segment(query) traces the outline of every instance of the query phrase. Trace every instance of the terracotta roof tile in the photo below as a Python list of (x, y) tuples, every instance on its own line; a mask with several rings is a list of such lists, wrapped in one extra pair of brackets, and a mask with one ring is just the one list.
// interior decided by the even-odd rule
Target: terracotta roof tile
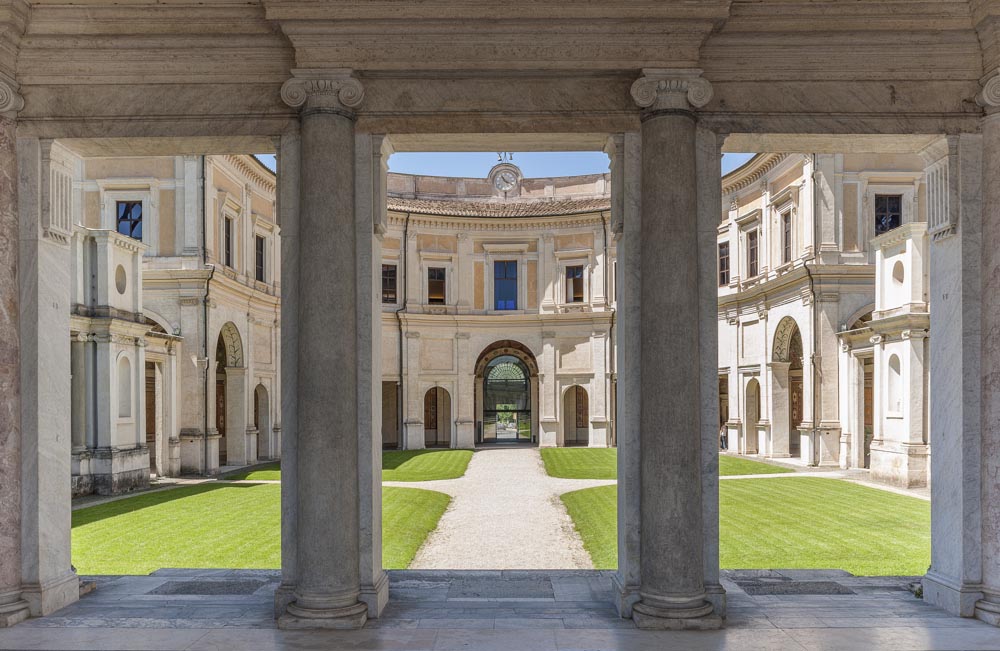
[(504, 218), (557, 216), (590, 213), (610, 210), (610, 199), (605, 197), (578, 199), (538, 199), (498, 201), (470, 201), (407, 199), (396, 197), (388, 197), (388, 209), (392, 211), (431, 215), (466, 217)]

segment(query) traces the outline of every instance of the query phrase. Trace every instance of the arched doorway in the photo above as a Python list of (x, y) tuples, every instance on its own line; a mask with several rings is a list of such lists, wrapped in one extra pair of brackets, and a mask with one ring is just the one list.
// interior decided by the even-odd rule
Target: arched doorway
[(527, 347), (517, 341), (505, 340), (494, 343), (485, 349), (480, 355), (476, 365), (476, 410), (477, 416), (476, 443), (503, 444), (538, 442), (538, 418), (535, 409), (538, 393), (538, 368), (534, 356)]
[(451, 447), (451, 398), (449, 392), (441, 387), (433, 387), (424, 394), (424, 429), (425, 447), (429, 448), (436, 447)]
[(783, 456), (786, 449), (789, 457), (797, 457), (801, 455), (801, 437), (799, 431), (803, 415), (803, 349), (800, 331), (794, 319), (786, 316), (779, 323), (775, 333), (771, 368), (772, 372), (772, 449), (776, 456)]
[(585, 388), (579, 385), (573, 385), (564, 392), (563, 401), (563, 442), (565, 446), (589, 446), (590, 433), (589, 412), (589, 401), (588, 394)]
[(758, 454), (758, 434), (757, 429), (760, 418), (760, 387), (759, 382), (755, 377), (747, 383), (745, 391), (745, 416), (744, 443), (743, 454)]
[(232, 322), (228, 322), (221, 329), (217, 341), (215, 356), (215, 425), (219, 436), (218, 445), (219, 465), (246, 465), (256, 460), (256, 446), (249, 444), (247, 430), (246, 387), (245, 362), (241, 337), (237, 328)]

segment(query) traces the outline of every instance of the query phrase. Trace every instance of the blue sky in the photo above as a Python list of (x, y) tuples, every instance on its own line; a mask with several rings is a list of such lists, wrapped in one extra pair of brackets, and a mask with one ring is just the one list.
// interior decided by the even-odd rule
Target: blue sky
[[(485, 177), (490, 168), (498, 162), (498, 155), (494, 152), (426, 152), (416, 153), (407, 152), (394, 154), (389, 161), (390, 171), (401, 173), (461, 177)], [(605, 154), (597, 152), (528, 152), (513, 154), (513, 163), (519, 166), (526, 178), (602, 173), (608, 171), (608, 159)], [(727, 173), (746, 162), (753, 154), (737, 154), (723, 154), (722, 173)], [(270, 168), (274, 168), (274, 155), (260, 155), (260, 159)]]

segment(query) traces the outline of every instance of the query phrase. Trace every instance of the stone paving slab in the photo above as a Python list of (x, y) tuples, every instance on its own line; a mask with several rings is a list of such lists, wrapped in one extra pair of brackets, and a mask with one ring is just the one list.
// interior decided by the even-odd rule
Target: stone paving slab
[[(254, 571), (170, 570), (143, 577), (112, 577), (98, 582), (99, 589), (50, 617), (30, 620), (0, 633), (0, 649), (119, 649), (179, 651), (310, 649), (402, 650), (529, 651), (533, 649), (564, 650), (767, 649), (851, 650), (862, 649), (1000, 649), (1000, 630), (979, 621), (951, 617), (904, 590), (913, 577), (854, 577), (841, 573), (777, 570), (722, 573), (730, 608), (725, 630), (700, 632), (652, 632), (636, 630), (631, 620), (619, 619), (611, 600), (610, 572), (586, 571), (514, 572), (390, 572), (390, 602), (380, 619), (370, 621), (363, 631), (277, 631), (273, 617), (273, 592), (278, 583), (277, 574)], [(856, 589), (867, 585), (882, 592), (851, 595), (749, 595), (733, 579), (769, 579), (784, 585), (800, 582), (837, 581)], [(264, 586), (252, 594), (156, 595), (157, 587), (171, 581), (222, 582), (229, 581), (264, 581)]]

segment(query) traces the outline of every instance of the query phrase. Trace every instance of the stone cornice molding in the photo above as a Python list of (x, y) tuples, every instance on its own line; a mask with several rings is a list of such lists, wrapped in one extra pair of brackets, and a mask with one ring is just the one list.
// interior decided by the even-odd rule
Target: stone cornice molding
[(688, 110), (705, 106), (712, 99), (713, 91), (711, 83), (702, 77), (700, 69), (673, 69), (645, 68), (641, 76), (631, 86), (630, 93), (636, 104), (642, 109), (659, 110)]
[(348, 69), (325, 70), (321, 69), (296, 69), (291, 71), (293, 76), (283, 84), (280, 92), (282, 100), (293, 108), (305, 107), (305, 110), (316, 109), (329, 109), (342, 111), (350, 114), (361, 105), (364, 99), (364, 88), (359, 80), (352, 75), (352, 71)]
[(17, 113), (24, 108), (24, 98), (18, 93), (19, 88), (18, 84), (12, 78), (0, 72), (0, 116), (12, 118), (15, 118)]

